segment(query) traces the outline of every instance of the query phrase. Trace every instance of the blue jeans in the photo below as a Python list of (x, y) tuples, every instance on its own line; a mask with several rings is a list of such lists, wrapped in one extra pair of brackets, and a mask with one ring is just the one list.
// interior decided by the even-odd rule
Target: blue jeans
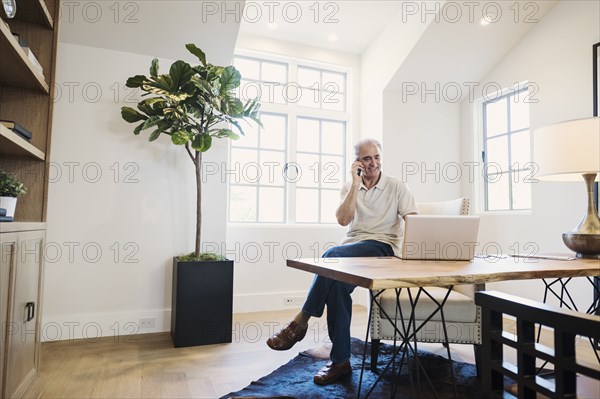
[[(334, 363), (344, 362), (350, 359), (351, 350), (350, 329), (352, 310), (352, 300), (350, 295), (356, 286), (317, 275), (314, 279), (302, 311), (311, 316), (319, 317), (323, 315), (325, 305), (327, 305), (327, 322), (329, 338), (333, 342), (330, 358)], [(391, 256), (395, 253), (390, 245), (374, 240), (369, 240), (343, 245), (331, 248), (324, 253), (322, 257), (364, 257)]]

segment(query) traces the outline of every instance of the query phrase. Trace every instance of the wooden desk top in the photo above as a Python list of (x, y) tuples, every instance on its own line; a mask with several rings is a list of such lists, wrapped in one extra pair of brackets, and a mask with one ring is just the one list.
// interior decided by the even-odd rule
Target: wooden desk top
[(287, 260), (287, 266), (373, 290), (405, 287), (440, 286), (486, 283), (507, 280), (516, 280), (600, 275), (600, 261), (592, 259), (580, 259), (568, 261), (557, 260), (514, 258), (477, 258), (472, 261), (434, 261), (404, 260), (393, 257), (367, 257), (363, 258), (327, 258)]

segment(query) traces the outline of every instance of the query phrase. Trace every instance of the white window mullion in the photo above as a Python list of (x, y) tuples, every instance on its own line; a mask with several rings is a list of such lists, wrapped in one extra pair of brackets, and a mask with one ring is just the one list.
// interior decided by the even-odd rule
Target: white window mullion
[[(289, 154), (288, 163), (292, 165), (297, 165), (297, 130), (297, 114), (294, 112), (289, 112), (289, 136), (290, 138), (288, 146), (289, 150)], [(288, 200), (288, 221), (293, 224), (296, 223), (296, 187), (295, 178), (300, 171), (294, 169), (294, 171), (288, 171), (288, 174), (292, 173), (293, 179), (287, 178), (287, 186), (289, 195)]]
[[(288, 121), (288, 130), (289, 134), (288, 149), (288, 164), (296, 165), (297, 160), (296, 156), (297, 142), (297, 115), (295, 111), (296, 107), (294, 103), (287, 103)], [(287, 176), (296, 176), (297, 172), (296, 170), (292, 171), (288, 170), (286, 174), (286, 186), (288, 195), (287, 212), (287, 219), (289, 224), (296, 224), (296, 185), (293, 181), (294, 179), (287, 178)], [(297, 63), (292, 60), (289, 63), (288, 76), (289, 82), (297, 82), (298, 78), (297, 67)]]

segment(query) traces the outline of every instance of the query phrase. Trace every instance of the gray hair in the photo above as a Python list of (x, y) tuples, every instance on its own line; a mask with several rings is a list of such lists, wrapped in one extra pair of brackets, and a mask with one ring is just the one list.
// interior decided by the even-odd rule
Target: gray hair
[(380, 142), (375, 139), (371, 138), (367, 138), (361, 140), (354, 145), (354, 150), (355, 158), (358, 158), (360, 151), (361, 147), (365, 145), (374, 145), (378, 148), (380, 153), (382, 152), (382, 147)]

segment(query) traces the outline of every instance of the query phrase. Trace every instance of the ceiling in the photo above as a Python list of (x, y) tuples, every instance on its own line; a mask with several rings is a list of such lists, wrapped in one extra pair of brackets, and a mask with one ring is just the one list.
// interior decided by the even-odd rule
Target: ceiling
[(401, 91), (407, 88), (407, 83), (422, 85), (429, 89), (434, 88), (436, 84), (451, 89), (451, 97), (455, 97), (455, 92), (463, 92), (458, 96), (461, 100), (472, 91), (469, 85), (484, 78), (503, 57), (511, 51), (543, 18), (558, 2), (554, 0), (529, 1), (528, 4), (535, 4), (535, 8), (522, 10), (515, 22), (514, 2), (493, 2), (501, 5), (501, 11), (493, 24), (482, 26), (478, 20), (470, 21), (468, 17), (454, 23), (442, 18), (439, 22), (430, 24), (388, 85), (386, 90)]
[[(316, 1), (247, 1), (242, 14), (242, 22), (240, 28), (240, 34), (244, 34), (263, 37), (349, 53), (360, 54), (368, 47), (402, 9), (402, 0), (387, 1), (344, 0), (332, 1)], [(337, 42), (328, 41), (328, 37), (333, 34), (337, 35)], [(274, 29), (270, 29), (269, 24), (273, 22), (278, 26)]]
[[(229, 63), (238, 33), (262, 37), (354, 54), (362, 54), (391, 23), (411, 18), (432, 19), (432, 2), (344, 0), (276, 1), (242, 1), (155, 0), (138, 2), (89, 2), (94, 7), (88, 7), (86, 2), (63, 8), (60, 19), (59, 40), (63, 42), (149, 55), (170, 59), (193, 59), (185, 49), (184, 43), (197, 43), (206, 53), (210, 62), (221, 64)], [(429, 25), (388, 86), (388, 90), (400, 90), (405, 81), (454, 81), (463, 82), (478, 81), (537, 24), (525, 19), (531, 9), (521, 9), (520, 20), (514, 23), (512, 8), (515, 2), (473, 2), (484, 8), (486, 3), (502, 4), (502, 18), (496, 23), (483, 27), (465, 17), (467, 10), (463, 8), (463, 18), (457, 22), (448, 21), (446, 17)], [(520, 4), (536, 4), (534, 19), (540, 20), (558, 1), (538, 0)], [(331, 42), (326, 39), (331, 33), (338, 36), (337, 41)], [(277, 23), (277, 29), (269, 29), (269, 22)], [(403, 42), (400, 36), (397, 41), (399, 48)], [(464, 4), (449, 0), (446, 4)], [(412, 19), (405, 27), (414, 26)], [(113, 8), (119, 4), (118, 12)], [(481, 14), (481, 8), (474, 9)]]
[[(416, 82), (429, 88), (437, 82), (461, 88), (460, 101), (470, 92), (468, 85), (481, 79), (534, 28), (559, 0), (534, 0), (523, 2), (485, 0), (481, 2), (444, 1), (434, 2), (419, 2), (403, 0), (387, 1), (344, 0), (338, 1), (250, 1), (246, 2), (239, 35), (250, 35), (361, 55), (391, 23), (407, 22), (406, 28), (419, 29), (419, 23), (430, 22), (425, 31), (386, 87), (387, 91), (402, 91), (407, 82)], [(482, 27), (480, 21), (482, 16), (489, 14), (492, 23)], [(334, 42), (326, 40), (330, 34), (337, 34), (338, 40)], [(398, 50), (402, 47), (402, 37), (397, 37)], [(269, 22), (277, 23), (276, 29), (269, 29)], [(440, 13), (435, 14), (436, 6)]]
[[(197, 63), (197, 59), (189, 54), (185, 47), (185, 43), (195, 43), (206, 53), (208, 61), (215, 64), (230, 64), (238, 32), (240, 18), (235, 15), (226, 15), (222, 12), (213, 12), (213, 6), (221, 4), (213, 1), (185, 0), (158, 0), (133, 2), (129, 1), (99, 1), (85, 0), (81, 2), (65, 2), (61, 4), (59, 38), (60, 42), (89, 46), (145, 55), (173, 60), (182, 59)], [(242, 10), (243, 0), (227, 1), (227, 7)]]
[[(61, 9), (59, 39), (63, 42), (174, 59), (189, 58), (183, 44), (191, 42), (198, 44), (206, 53), (213, 63), (227, 63), (231, 60), (218, 59), (223, 47), (229, 48), (231, 53), (238, 33), (269, 38), (355, 54), (361, 54), (401, 10), (402, 1), (331, 0), (267, 1), (242, 0), (221, 2), (192, 0), (159, 0), (135, 2), (95, 2), (87, 0), (66, 5)], [(335, 33), (339, 39), (335, 42), (329, 42), (326, 37)], [(278, 26), (276, 30), (268, 29), (269, 22), (275, 22)], [(216, 59), (210, 55), (215, 53)]]

